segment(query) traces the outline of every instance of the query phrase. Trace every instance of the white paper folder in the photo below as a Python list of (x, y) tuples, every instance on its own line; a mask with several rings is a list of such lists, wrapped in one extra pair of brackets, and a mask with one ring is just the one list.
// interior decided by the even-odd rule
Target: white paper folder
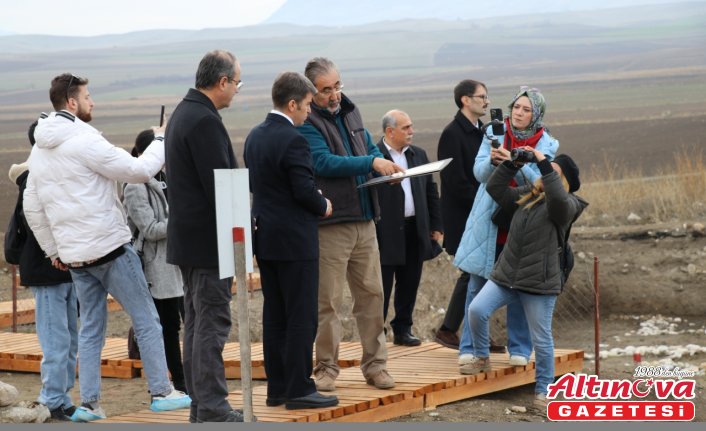
[(358, 188), (367, 187), (390, 182), (399, 181), (403, 179), (412, 177), (432, 174), (440, 171), (446, 167), (452, 160), (452, 158), (446, 159), (434, 162), (407, 169), (404, 173), (398, 173), (388, 176), (382, 176), (374, 178), (358, 186)]

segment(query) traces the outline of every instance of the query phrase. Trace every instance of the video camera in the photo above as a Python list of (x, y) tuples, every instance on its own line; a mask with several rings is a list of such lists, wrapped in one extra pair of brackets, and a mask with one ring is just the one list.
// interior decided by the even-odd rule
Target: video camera
[[(491, 114), (491, 121), (483, 126), (480, 131), (487, 136), (490, 140), (491, 146), (496, 149), (500, 147), (499, 140), (495, 136), (502, 136), (504, 133), (504, 127), (502, 110), (499, 108), (494, 108), (490, 110)], [(487, 127), (492, 127), (492, 132), (494, 136), (488, 136), (486, 133)]]
[(524, 163), (536, 163), (536, 159), (534, 153), (531, 151), (524, 150), (520, 148), (515, 148), (511, 150), (511, 159), (513, 162)]

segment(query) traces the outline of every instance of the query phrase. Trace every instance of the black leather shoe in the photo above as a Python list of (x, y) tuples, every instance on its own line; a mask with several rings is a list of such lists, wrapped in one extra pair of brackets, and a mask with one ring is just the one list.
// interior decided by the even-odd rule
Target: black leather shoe
[[(205, 419), (197, 418), (197, 423), (216, 422), (244, 422), (244, 417), (242, 409), (235, 409), (230, 411), (223, 415), (209, 418)], [(257, 422), (257, 417), (253, 415), (253, 422)]]
[(313, 394), (305, 396), (287, 400), (285, 406), (289, 410), (318, 408), (329, 407), (338, 405), (338, 398), (334, 396), (323, 395), (318, 392), (311, 393)]
[(421, 344), (421, 340), (413, 335), (409, 332), (405, 333), (399, 334), (394, 334), (394, 341), (393, 341), (395, 345), (410, 346), (418, 346)]
[(272, 407), (277, 406), (279, 406), (286, 403), (286, 398), (284, 397), (267, 397), (266, 400), (266, 406)]

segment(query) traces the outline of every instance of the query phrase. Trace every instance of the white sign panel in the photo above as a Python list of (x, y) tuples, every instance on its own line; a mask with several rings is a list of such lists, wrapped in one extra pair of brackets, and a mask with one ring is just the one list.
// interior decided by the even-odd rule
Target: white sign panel
[(245, 238), (246, 272), (250, 273), (254, 272), (253, 267), (250, 198), (248, 169), (216, 169), (214, 172), (216, 203), (218, 249), (219, 261), (219, 275), (221, 279), (235, 276), (235, 269), (233, 243), (233, 227), (244, 227)]

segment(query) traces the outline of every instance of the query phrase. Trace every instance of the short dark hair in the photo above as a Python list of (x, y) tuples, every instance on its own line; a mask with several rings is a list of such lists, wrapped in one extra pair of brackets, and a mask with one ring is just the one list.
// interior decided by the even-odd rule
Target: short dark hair
[(49, 93), (50, 100), (55, 110), (58, 111), (65, 108), (69, 98), (76, 98), (79, 90), (78, 87), (88, 84), (88, 79), (79, 77), (70, 73), (63, 73), (63, 74), (56, 76), (51, 82)]
[(338, 69), (334, 62), (327, 58), (323, 57), (315, 57), (308, 62), (305, 68), (305, 76), (313, 83), (315, 83), (317, 78), (321, 75), (325, 74), (332, 70), (338, 71)]
[(309, 94), (316, 94), (317, 90), (310, 80), (300, 73), (294, 72), (284, 72), (277, 77), (272, 87), (272, 99), (274, 107), (279, 108), (284, 108), (288, 104), (290, 100), (294, 100), (298, 105)]
[(462, 100), (461, 100), (463, 96), (472, 96), (480, 85), (487, 90), (487, 88), (485, 84), (481, 82), (473, 80), (467, 79), (459, 82), (454, 89), (454, 100), (458, 108), (461, 109), (463, 106)]
[(147, 149), (147, 148), (154, 140), (155, 135), (153, 129), (147, 129), (142, 131), (138, 134), (136, 138), (135, 143), (131, 151), (132, 157), (137, 157)]
[(237, 59), (232, 53), (224, 50), (214, 50), (209, 52), (203, 57), (198, 66), (195, 79), (195, 87), (198, 89), (208, 89), (213, 87), (224, 76), (229, 79), (233, 79), (235, 75), (235, 66)]

